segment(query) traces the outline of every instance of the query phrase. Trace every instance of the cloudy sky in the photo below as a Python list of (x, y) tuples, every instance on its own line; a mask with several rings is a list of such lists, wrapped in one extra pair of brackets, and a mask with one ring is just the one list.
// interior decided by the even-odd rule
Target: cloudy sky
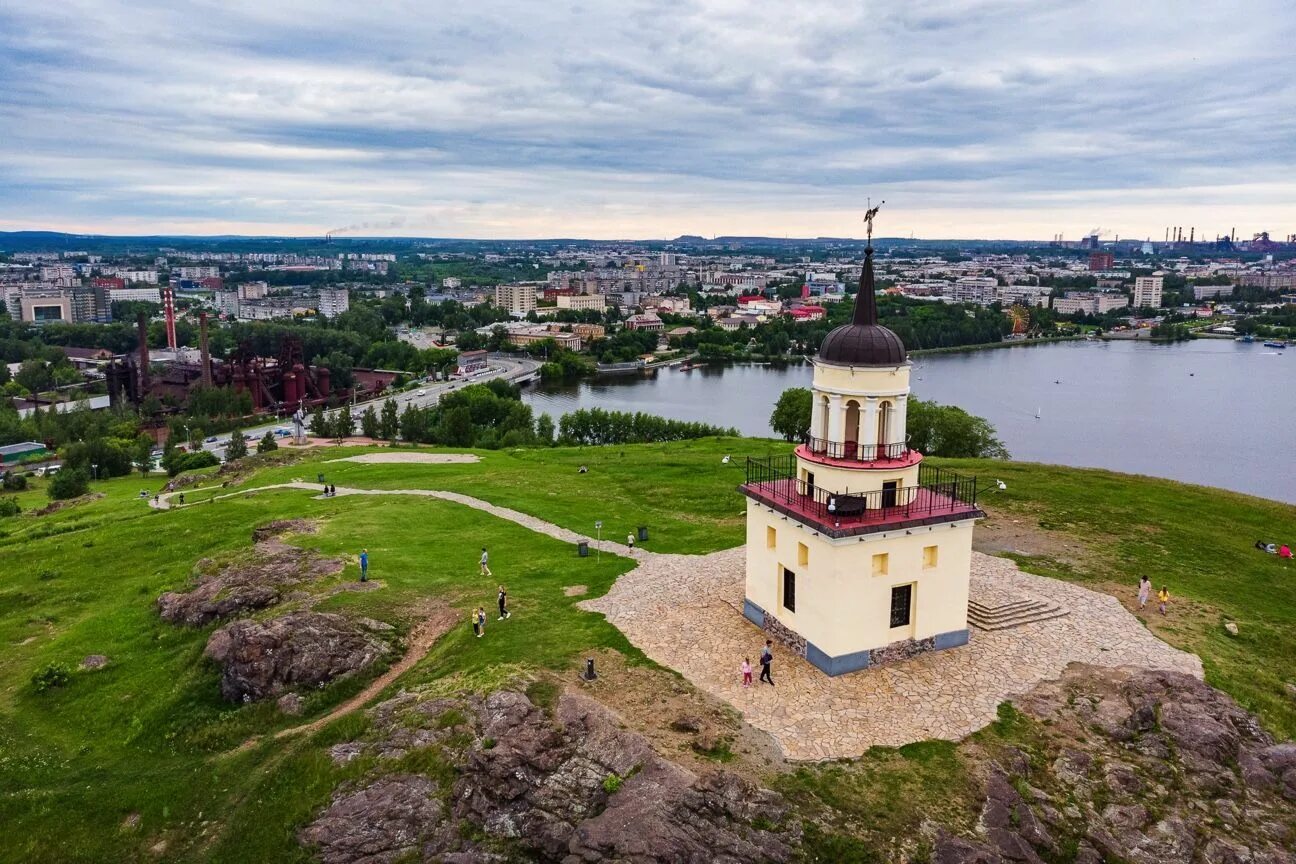
[(0, 230), (45, 229), (79, 232), (317, 234), (333, 228), (364, 235), (637, 238), (732, 234), (860, 236), (865, 197), (888, 200), (879, 232), (893, 237), (1075, 238), (1095, 226), (1125, 236), (1162, 238), (1167, 225), (1195, 226), (1199, 234), (1296, 233), (1296, 10), (1291, 1), (1078, 0), (711, 0), (588, 2), (553, 0), (350, 0), (172, 0), (152, 2), (0, 0)]

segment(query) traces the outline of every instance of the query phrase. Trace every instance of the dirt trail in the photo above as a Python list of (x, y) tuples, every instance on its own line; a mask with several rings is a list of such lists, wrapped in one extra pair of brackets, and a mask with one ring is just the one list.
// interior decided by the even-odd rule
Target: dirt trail
[(452, 609), (437, 605), (431, 609), (411, 633), (408, 649), (403, 657), (361, 691), (325, 715), (305, 724), (280, 730), (273, 735), (277, 739), (300, 734), (309, 734), (317, 731), (333, 721), (362, 707), (390, 684), (424, 657), (439, 638), (451, 629), (459, 615)]

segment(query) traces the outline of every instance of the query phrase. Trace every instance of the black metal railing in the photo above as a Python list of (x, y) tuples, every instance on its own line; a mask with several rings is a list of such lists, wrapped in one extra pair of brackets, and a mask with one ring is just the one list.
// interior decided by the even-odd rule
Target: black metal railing
[(757, 497), (837, 527), (908, 518), (919, 518), (937, 513), (949, 513), (976, 506), (976, 477), (967, 477), (939, 468), (920, 466), (918, 485), (859, 492), (830, 490), (810, 484), (798, 478), (795, 456), (781, 456), (762, 459), (748, 458), (746, 468), (746, 489)]
[(862, 445), (852, 441), (836, 442), (807, 435), (802, 437), (802, 444), (813, 454), (835, 459), (865, 462), (873, 462), (881, 460), (893, 460), (905, 458), (909, 451), (907, 444), (902, 442), (882, 445)]

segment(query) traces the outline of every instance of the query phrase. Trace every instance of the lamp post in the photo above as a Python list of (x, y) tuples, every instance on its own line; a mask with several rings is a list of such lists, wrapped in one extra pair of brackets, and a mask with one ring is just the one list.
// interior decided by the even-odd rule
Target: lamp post
[(596, 563), (601, 562), (601, 529), (603, 526), (603, 522), (599, 520), (595, 522), (596, 530), (596, 535), (597, 539), (596, 546)]
[(91, 463), (92, 471), (92, 475), (93, 479), (97, 482), (97, 473), (98, 463)]

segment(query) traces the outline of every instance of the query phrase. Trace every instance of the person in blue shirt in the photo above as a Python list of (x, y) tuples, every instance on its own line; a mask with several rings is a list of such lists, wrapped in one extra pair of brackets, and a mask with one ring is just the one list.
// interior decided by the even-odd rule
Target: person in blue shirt
[(366, 582), (367, 580), (368, 559), (367, 548), (362, 550), (359, 559), (361, 574), (360, 582)]

